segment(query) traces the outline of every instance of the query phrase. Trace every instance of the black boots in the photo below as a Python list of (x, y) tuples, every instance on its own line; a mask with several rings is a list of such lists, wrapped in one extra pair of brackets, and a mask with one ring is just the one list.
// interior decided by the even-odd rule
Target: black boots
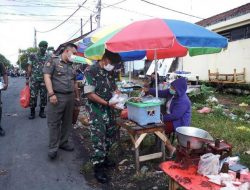
[(111, 160), (106, 157), (103, 164), (104, 164), (104, 167), (109, 168), (115, 167), (116, 163), (115, 165), (115, 162)]
[(104, 164), (98, 164), (94, 165), (94, 170), (95, 174), (94, 174), (96, 179), (97, 179), (98, 182), (102, 183), (106, 183), (108, 182), (108, 178), (104, 170)]
[(98, 182), (103, 183), (107, 183), (108, 181), (108, 177), (105, 172), (105, 168), (115, 167), (115, 162), (114, 162), (110, 160), (106, 157), (103, 163), (98, 164), (94, 165), (95, 178), (96, 178)]
[(30, 108), (31, 112), (29, 118), (31, 120), (35, 118), (35, 108)]
[[(44, 110), (46, 108), (42, 107), (40, 109), (39, 116), (42, 118), (46, 118), (46, 116)], [(35, 108), (30, 108), (31, 112), (29, 118), (31, 120), (35, 118)]]
[(42, 118), (46, 118), (46, 116), (44, 111), (44, 107), (41, 107), (40, 109), (39, 116)]
[(5, 136), (5, 132), (0, 126), (0, 136)]

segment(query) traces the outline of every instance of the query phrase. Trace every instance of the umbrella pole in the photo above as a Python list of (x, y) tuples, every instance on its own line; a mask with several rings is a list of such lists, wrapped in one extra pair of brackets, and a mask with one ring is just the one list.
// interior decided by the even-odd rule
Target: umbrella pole
[(156, 89), (155, 87), (156, 93), (156, 98), (158, 98), (158, 76), (157, 78), (158, 64), (157, 55), (156, 48), (154, 52), (155, 67), (155, 85)]
[(133, 62), (129, 61), (129, 81), (128, 81), (130, 84), (131, 80), (131, 71), (132, 69), (131, 66), (132, 68), (131, 63)]

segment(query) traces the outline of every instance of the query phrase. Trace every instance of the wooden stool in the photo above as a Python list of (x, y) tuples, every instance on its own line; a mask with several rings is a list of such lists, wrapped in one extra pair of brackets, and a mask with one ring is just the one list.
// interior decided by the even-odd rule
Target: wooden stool
[[(165, 134), (165, 124), (162, 123), (158, 124), (153, 124), (142, 126), (139, 125), (129, 120), (117, 119), (116, 123), (118, 128), (120, 129), (121, 127), (125, 129), (128, 133), (132, 141), (135, 148), (135, 156), (136, 172), (138, 173), (140, 169), (140, 162), (158, 158), (162, 158), (164, 162), (165, 160), (165, 145), (166, 143), (170, 143), (168, 139)], [(160, 140), (161, 138), (161, 152), (158, 152), (140, 156), (139, 151), (140, 146), (142, 142), (144, 139), (148, 134), (155, 134)]]

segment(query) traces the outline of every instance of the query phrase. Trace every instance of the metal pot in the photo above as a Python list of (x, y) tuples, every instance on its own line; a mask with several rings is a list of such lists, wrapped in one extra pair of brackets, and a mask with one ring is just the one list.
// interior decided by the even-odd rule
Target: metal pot
[(206, 131), (202, 129), (197, 128), (188, 126), (182, 126), (184, 127), (179, 127), (176, 129), (178, 141), (181, 146), (186, 147), (187, 147), (188, 140), (190, 143), (190, 148), (193, 149), (201, 149), (205, 142), (213, 142), (213, 137)]

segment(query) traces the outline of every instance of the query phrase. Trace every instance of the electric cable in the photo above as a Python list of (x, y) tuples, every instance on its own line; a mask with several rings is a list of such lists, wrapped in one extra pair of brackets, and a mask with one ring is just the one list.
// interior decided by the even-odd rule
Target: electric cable
[(145, 0), (140, 0), (142, 1), (149, 4), (162, 8), (167, 10), (181, 14), (188, 16), (189, 16), (200, 19), (205, 19), (194, 15), (193, 15), (179, 11), (165, 7), (161, 5), (156, 4)]
[(49, 30), (45, 31), (38, 31), (36, 32), (42, 33), (46, 33), (52, 31), (56, 29), (66, 22), (80, 9), (87, 1), (88, 0), (86, 0), (81, 4), (82, 5), (78, 7), (69, 17), (58, 25), (54, 27)]

